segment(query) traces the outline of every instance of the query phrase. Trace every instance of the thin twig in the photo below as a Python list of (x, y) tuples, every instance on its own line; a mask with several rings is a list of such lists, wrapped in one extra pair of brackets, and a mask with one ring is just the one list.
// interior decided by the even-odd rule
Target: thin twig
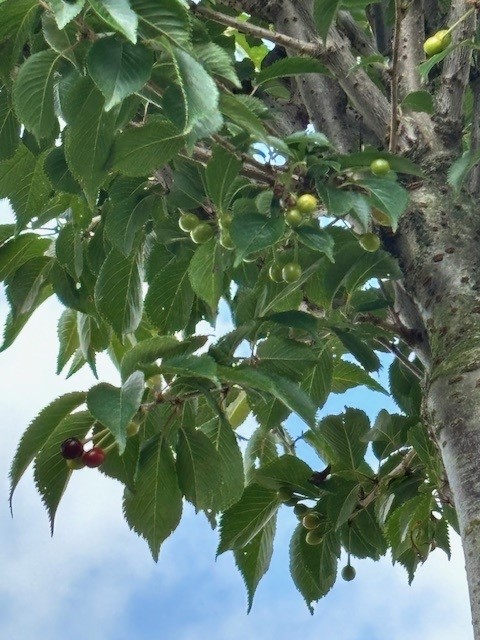
[(278, 32), (260, 27), (249, 22), (243, 22), (217, 11), (192, 3), (190, 3), (190, 10), (194, 13), (216, 22), (235, 29), (242, 33), (248, 34), (260, 39), (265, 39), (295, 51), (301, 54), (317, 57), (321, 54), (324, 48), (320, 43), (312, 43), (297, 39)]
[(401, 363), (419, 380), (423, 380), (423, 375), (421, 371), (411, 362), (408, 359), (398, 348), (397, 346), (386, 339), (379, 337), (375, 337), (375, 339), (378, 343), (386, 348), (399, 359)]

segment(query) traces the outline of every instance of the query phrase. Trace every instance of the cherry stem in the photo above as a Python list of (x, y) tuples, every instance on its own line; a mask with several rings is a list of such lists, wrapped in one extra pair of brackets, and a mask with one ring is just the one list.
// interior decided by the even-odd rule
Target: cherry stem
[(448, 29), (444, 37), (449, 34), (460, 24), (467, 18), (476, 10), (475, 7), (473, 7), (470, 9), (450, 27)]

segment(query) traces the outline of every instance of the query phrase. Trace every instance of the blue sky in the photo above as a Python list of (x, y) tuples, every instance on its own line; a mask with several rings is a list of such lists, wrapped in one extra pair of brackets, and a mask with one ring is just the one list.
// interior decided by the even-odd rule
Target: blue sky
[[(59, 508), (55, 536), (50, 538), (47, 518), (28, 472), (16, 491), (13, 521), (8, 510), (8, 469), (19, 438), (26, 425), (48, 401), (70, 389), (86, 389), (96, 382), (86, 370), (67, 381), (54, 375), (56, 354), (56, 322), (62, 308), (52, 300), (44, 305), (11, 349), (0, 355), (1, 407), (3, 444), (0, 453), (0, 509), (0, 637), (18, 640), (148, 640), (161, 637), (166, 640), (292, 640), (317, 640), (322, 637), (339, 640), (471, 640), (468, 600), (461, 548), (456, 538), (452, 538), (453, 556), (450, 564), (441, 550), (433, 553), (409, 588), (403, 568), (392, 565), (388, 557), (378, 563), (354, 560), (358, 576), (351, 584), (340, 581), (317, 606), (315, 615), (311, 617), (288, 575), (288, 540), (297, 522), (289, 508), (282, 509), (271, 568), (258, 589), (251, 614), (246, 616), (246, 595), (242, 580), (229, 553), (215, 560), (217, 536), (203, 517), (186, 508), (180, 527), (163, 546), (157, 566), (152, 560), (146, 544), (127, 528), (121, 513), (121, 487), (95, 470), (84, 470), (75, 475)], [(385, 397), (362, 388), (353, 393), (333, 397), (321, 414), (342, 411), (345, 405), (363, 407), (372, 418), (383, 407), (395, 410)], [(113, 367), (102, 360), (99, 377), (117, 382)], [(0, 300), (0, 321), (4, 320), (7, 310), (3, 296)], [(0, 206), (0, 223), (6, 221), (7, 211)], [(298, 422), (291, 428), (302, 429)]]

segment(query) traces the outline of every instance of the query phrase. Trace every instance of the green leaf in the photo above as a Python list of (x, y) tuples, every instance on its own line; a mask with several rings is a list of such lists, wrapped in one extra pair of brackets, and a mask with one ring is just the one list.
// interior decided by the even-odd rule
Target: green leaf
[(0, 246), (1, 246), (15, 234), (15, 225), (13, 224), (0, 224)]
[(0, 93), (0, 161), (10, 158), (15, 152), (19, 144), (20, 124), (16, 116), (8, 94), (6, 90), (2, 89)]
[(79, 279), (83, 270), (83, 256), (82, 233), (75, 227), (73, 223), (69, 222), (62, 227), (59, 232), (55, 244), (55, 251), (56, 257), (60, 265), (75, 279)]
[(52, 49), (68, 60), (76, 67), (78, 66), (75, 51), (75, 47), (78, 42), (77, 35), (77, 30), (75, 25), (71, 25), (65, 28), (59, 29), (54, 15), (48, 12), (43, 14), (42, 19), (42, 30), (46, 41)]
[(221, 469), (220, 456), (209, 438), (202, 432), (193, 428), (180, 428), (176, 453), (176, 466), (180, 487), (186, 499), (194, 505), (197, 511), (210, 508), (213, 500), (223, 480)]
[(131, 8), (128, 0), (88, 0), (88, 2), (97, 14), (101, 18), (111, 27), (123, 35), (135, 45), (137, 38), (138, 16)]
[(217, 366), (215, 360), (206, 354), (197, 355), (186, 355), (177, 355), (163, 360), (161, 366), (162, 371), (168, 374), (189, 377), (195, 377), (204, 378), (217, 382)]
[(207, 192), (211, 200), (221, 211), (229, 204), (228, 199), (232, 183), (238, 175), (240, 171), (242, 163), (230, 152), (219, 146), (213, 148), (212, 156), (207, 165), (205, 173)]
[(219, 417), (216, 417), (201, 425), (201, 430), (207, 435), (214, 446), (220, 457), (220, 469), (222, 477), (222, 482), (218, 490), (214, 495), (210, 506), (210, 510), (215, 513), (223, 511), (239, 499), (242, 494), (244, 486), (244, 473), (242, 456), (234, 432), (227, 420)]
[(85, 0), (81, 0), (66, 2), (63, 0), (49, 0), (49, 3), (52, 9), (59, 29), (64, 29), (66, 25), (80, 13), (85, 3)]
[(17, 223), (17, 231), (23, 230), (29, 222), (43, 210), (51, 190), (43, 170), (43, 157), (36, 158), (22, 143), (16, 151), (14, 156), (0, 163), (0, 198), (8, 198), (16, 215)]
[(230, 234), (237, 250), (235, 266), (238, 266), (246, 255), (269, 247), (275, 244), (283, 236), (285, 225), (283, 217), (270, 218), (260, 214), (254, 212), (235, 215), (230, 227)]
[(151, 174), (155, 169), (159, 169), (172, 159), (185, 144), (184, 138), (169, 121), (156, 117), (144, 126), (125, 130), (117, 138), (113, 150), (113, 158), (114, 168), (129, 176), (143, 176)]
[(139, 409), (145, 386), (143, 373), (138, 371), (131, 374), (119, 389), (107, 383), (101, 383), (91, 388), (87, 395), (87, 407), (96, 420), (109, 429), (117, 442), (120, 455), (125, 449), (127, 436), (126, 431), (128, 425)]
[(104, 99), (101, 93), (88, 77), (82, 77), (75, 85), (63, 102), (62, 106), (67, 116), (68, 125), (65, 132), (65, 155), (70, 169), (83, 188), (90, 205), (94, 204), (97, 191), (107, 176), (106, 163), (110, 153), (115, 128), (116, 116), (112, 111), (105, 113), (104, 108)]
[(137, 232), (144, 228), (145, 224), (151, 217), (152, 212), (156, 204), (157, 199), (154, 195), (139, 199), (129, 198), (120, 203), (112, 201), (112, 206), (108, 212), (105, 223), (105, 233), (112, 244), (125, 256), (129, 256), (137, 243)]
[(32, 55), (21, 65), (13, 87), (13, 96), (16, 112), (19, 119), (29, 131), (33, 132), (37, 138), (47, 138), (52, 132), (56, 121), (53, 98), (55, 70), (60, 57), (55, 51), (47, 50)]
[(205, 68), (210, 74), (218, 76), (232, 83), (235, 87), (240, 88), (241, 84), (235, 71), (234, 62), (229, 54), (220, 46), (212, 42), (202, 42), (194, 44), (193, 49), (195, 55), (201, 62)]
[(188, 270), (189, 279), (193, 290), (197, 295), (209, 305), (214, 313), (217, 308), (219, 300), (224, 290), (225, 270), (226, 262), (225, 253), (222, 247), (214, 236), (206, 243), (199, 246), (196, 250), (191, 260)]
[(139, 325), (142, 315), (143, 302), (142, 287), (139, 266), (136, 260), (131, 260), (122, 255), (119, 251), (113, 248), (108, 255), (100, 271), (95, 287), (95, 303), (99, 312), (112, 327), (121, 340), (125, 334), (134, 332)]
[(366, 439), (372, 442), (372, 449), (375, 456), (380, 460), (384, 459), (402, 447), (406, 445), (408, 429), (416, 422), (416, 419), (412, 420), (400, 415), (390, 414), (385, 410), (382, 409), (377, 416), (375, 422)]
[(249, 543), (277, 512), (280, 502), (275, 491), (256, 484), (252, 484), (246, 487), (240, 500), (226, 511), (222, 516), (220, 523), (220, 539), (217, 556), (229, 549), (240, 549)]
[(29, 260), (20, 267), (15, 272), (8, 280), (8, 284), (6, 290), (7, 297), (11, 306), (13, 317), (28, 313), (34, 309), (41, 290), (45, 285), (52, 263), (52, 259), (46, 256), (39, 256)]
[(206, 343), (206, 336), (194, 336), (181, 342), (172, 336), (159, 336), (139, 342), (125, 353), (121, 362), (121, 370), (122, 380), (124, 380), (134, 371), (145, 365), (154, 363), (157, 359), (170, 357), (186, 353), (190, 353), (198, 349)]
[[(45, 407), (30, 424), (23, 434), (12, 462), (10, 473), (10, 507), (14, 491), (23, 474), (33, 460), (37, 453), (42, 449), (49, 438), (54, 432), (62, 420), (75, 409), (85, 402), (86, 396), (85, 392), (71, 392), (58, 398)], [(60, 449), (57, 450), (58, 455), (60, 458)]]
[(33, 233), (29, 233), (15, 237), (8, 241), (0, 247), (0, 281), (4, 280), (12, 274), (29, 260), (38, 256), (42, 256), (51, 245), (51, 241), (47, 238), (43, 238)]
[(129, 437), (124, 452), (120, 455), (116, 447), (110, 451), (99, 469), (101, 473), (120, 482), (130, 491), (134, 491), (135, 487), (135, 474), (136, 474), (140, 445), (140, 440), (138, 436), (135, 437)]
[(313, 15), (316, 27), (321, 38), (326, 44), (327, 37), (331, 24), (335, 20), (338, 10), (341, 5), (341, 0), (314, 0)]
[(172, 42), (180, 46), (185, 46), (189, 44), (190, 34), (190, 23), (189, 18), (185, 4), (180, 0), (164, 0), (160, 3), (155, 0), (131, 0), (131, 6), (138, 15), (140, 30), (147, 38), (160, 38), (165, 37)]
[(46, 287), (41, 288), (34, 302), (32, 307), (29, 311), (18, 316), (15, 316), (11, 311), (8, 315), (6, 320), (4, 329), (3, 342), (0, 347), (0, 353), (12, 345), (31, 316), (34, 312), (52, 293), (51, 287), (46, 286)]
[(387, 391), (375, 379), (370, 376), (362, 369), (353, 363), (345, 361), (339, 361), (334, 365), (332, 384), (332, 392), (337, 393), (342, 393), (351, 388), (357, 386), (364, 385), (373, 390), (389, 395)]
[(332, 263), (334, 260), (333, 253), (334, 241), (330, 234), (326, 231), (305, 226), (295, 229), (296, 236), (300, 242), (314, 251), (324, 253)]
[(278, 78), (282, 78), (297, 75), (302, 75), (310, 73), (328, 73), (327, 68), (318, 60), (311, 58), (296, 56), (292, 56), (277, 61), (261, 70), (256, 77), (256, 84), (260, 85), (267, 81)]
[(271, 335), (257, 346), (257, 356), (259, 360), (259, 370), (267, 374), (271, 372), (293, 379), (300, 379), (305, 372), (305, 369), (311, 367), (316, 360), (316, 355), (309, 346), (294, 340)]
[(295, 530), (290, 543), (290, 572), (295, 585), (305, 600), (311, 613), (314, 613), (311, 604), (327, 594), (335, 582), (337, 569), (338, 544), (332, 534), (327, 533), (321, 543), (317, 545), (308, 545), (305, 539), (306, 531), (300, 523)]
[(23, 46), (28, 39), (38, 18), (40, 11), (40, 7), (37, 0), (6, 0), (0, 7), (0, 42), (9, 38), (10, 40), (10, 49), (8, 53), (12, 62), (15, 63)]
[(87, 62), (88, 71), (97, 86), (105, 97), (105, 111), (109, 111), (113, 107), (122, 102), (124, 98), (140, 90), (150, 77), (153, 64), (153, 52), (141, 44), (133, 45), (128, 42), (124, 42), (116, 37), (106, 37), (96, 41), (88, 53)]
[(35, 459), (34, 470), (34, 476), (35, 484), (47, 509), (53, 535), (55, 513), (71, 476), (72, 472), (67, 466), (65, 461), (60, 452), (61, 443), (66, 439), (74, 437), (81, 439), (86, 435), (93, 425), (94, 420), (88, 411), (81, 411), (64, 417), (49, 435)]
[(243, 577), (247, 589), (248, 597), (248, 607), (247, 614), (251, 609), (256, 589), (262, 577), (268, 570), (273, 552), (273, 545), (276, 527), (276, 515), (274, 515), (250, 541), (242, 548), (234, 551), (234, 555), (236, 564)]
[(408, 430), (408, 442), (414, 449), (418, 456), (418, 457), (429, 470), (435, 469), (435, 464), (438, 458), (438, 454), (436, 452), (434, 443), (428, 433), (426, 425), (422, 424), (419, 422)]
[(188, 276), (188, 260), (176, 260), (162, 269), (161, 269), (151, 284), (145, 299), (145, 309), (152, 324), (161, 332), (172, 332), (184, 329), (190, 317), (194, 298), (194, 293), (191, 287)]
[(372, 204), (385, 213), (390, 217), (392, 229), (396, 232), (399, 218), (406, 208), (408, 203), (408, 192), (398, 183), (383, 179), (364, 179), (357, 182), (369, 192)]
[(414, 91), (406, 95), (406, 96), (401, 103), (401, 108), (416, 112), (424, 112), (429, 114), (433, 114), (435, 109), (434, 110), (433, 96), (427, 91)]
[(409, 369), (408, 369), (396, 358), (391, 365), (389, 369), (389, 379), (391, 395), (401, 410), (408, 415), (420, 415), (421, 409), (422, 392), (419, 381)]
[(282, 402), (288, 408), (296, 413), (308, 424), (314, 424), (316, 408), (313, 403), (307, 395), (293, 382), (280, 376), (269, 373), (268, 375), (251, 369), (232, 368), (219, 366), (218, 371), (219, 378), (240, 386), (257, 390), (266, 391)]
[(287, 487), (293, 491), (302, 495), (314, 498), (318, 497), (318, 489), (309, 481), (313, 473), (313, 469), (304, 462), (295, 456), (291, 455), (283, 455), (267, 464), (260, 467), (252, 474), (252, 481), (262, 486), (276, 491), (283, 487)]
[(184, 133), (189, 133), (198, 123), (203, 121), (218, 110), (219, 91), (215, 83), (209, 74), (205, 71), (204, 67), (182, 49), (172, 48), (172, 54), (184, 103), (183, 116), (183, 122), (179, 123)]
[(368, 345), (352, 331), (339, 329), (333, 326), (332, 329), (344, 346), (358, 361), (367, 371), (378, 371), (380, 367), (380, 361), (374, 350)]
[(181, 518), (182, 508), (182, 494), (179, 487), (173, 455), (167, 443), (160, 436), (155, 436), (144, 445), (140, 452), (134, 493), (126, 489), (124, 497), (124, 514), (129, 527), (147, 540), (154, 560), (158, 561), (159, 552), (162, 543), (176, 528)]
[(368, 417), (362, 410), (347, 408), (343, 414), (327, 416), (320, 421), (317, 427), (309, 431), (304, 435), (304, 439), (315, 448), (323, 460), (330, 464), (335, 472), (343, 470), (356, 470), (363, 464), (367, 447), (367, 443), (364, 439), (370, 428)]
[(79, 339), (77, 327), (77, 312), (73, 309), (65, 309), (58, 322), (57, 332), (59, 343), (59, 350), (57, 358), (57, 375), (59, 375), (67, 363), (79, 347)]
[(327, 344), (320, 347), (320, 352), (317, 357), (314, 367), (307, 372), (301, 383), (302, 388), (318, 408), (322, 408), (326, 401), (332, 388), (333, 368), (333, 359), (331, 351)]
[(234, 95), (222, 93), (220, 97), (220, 109), (221, 113), (242, 129), (250, 133), (257, 139), (263, 141), (267, 139), (268, 135), (262, 121), (252, 110), (248, 105), (241, 101), (238, 95)]
[(260, 426), (253, 433), (250, 437), (244, 455), (246, 476), (248, 484), (254, 481), (253, 479), (258, 467), (267, 465), (271, 462), (278, 458), (277, 447), (277, 437), (271, 430), (267, 430)]
[[(63, 147), (55, 147), (45, 158), (43, 167), (49, 181), (54, 189), (58, 191), (62, 191), (71, 194), (81, 194), (81, 188), (79, 183), (75, 180), (68, 167), (65, 156)], [(70, 205), (73, 213), (76, 210), (74, 204), (71, 200)], [(81, 205), (77, 205), (79, 209)], [(85, 202), (85, 207), (87, 206)]]

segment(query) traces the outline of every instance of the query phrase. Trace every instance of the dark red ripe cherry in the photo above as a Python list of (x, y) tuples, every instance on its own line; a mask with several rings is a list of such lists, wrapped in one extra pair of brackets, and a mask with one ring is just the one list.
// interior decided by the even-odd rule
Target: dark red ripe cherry
[(79, 458), (83, 455), (84, 451), (82, 442), (76, 438), (69, 438), (62, 442), (61, 447), (61, 453), (64, 458), (68, 460)]
[(94, 447), (84, 453), (82, 458), (86, 466), (91, 468), (95, 468), (100, 466), (104, 462), (106, 455), (103, 449), (99, 447)]

